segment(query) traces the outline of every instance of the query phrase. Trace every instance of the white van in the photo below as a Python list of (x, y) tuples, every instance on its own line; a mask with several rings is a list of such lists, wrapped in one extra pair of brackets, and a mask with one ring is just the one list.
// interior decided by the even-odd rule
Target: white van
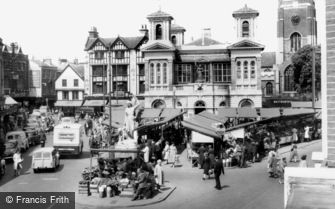
[(27, 136), (26, 138), (26, 133), (23, 131), (11, 131), (6, 134), (6, 142), (10, 140), (14, 140), (18, 141), (18, 148), (25, 151), (29, 149), (29, 144)]
[(55, 126), (54, 129), (54, 135), (53, 146), (58, 150), (60, 155), (69, 154), (74, 154), (78, 155), (82, 153), (83, 145), (84, 129), (83, 125), (82, 125), (78, 123), (59, 123), (61, 124)]

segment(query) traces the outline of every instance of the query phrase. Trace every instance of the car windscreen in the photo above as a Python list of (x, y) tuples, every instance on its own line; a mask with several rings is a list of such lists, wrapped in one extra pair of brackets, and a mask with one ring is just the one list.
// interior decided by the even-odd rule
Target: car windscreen
[(35, 152), (33, 156), (35, 159), (42, 158), (42, 152)]
[(49, 159), (51, 157), (51, 153), (49, 152), (43, 152), (43, 159)]

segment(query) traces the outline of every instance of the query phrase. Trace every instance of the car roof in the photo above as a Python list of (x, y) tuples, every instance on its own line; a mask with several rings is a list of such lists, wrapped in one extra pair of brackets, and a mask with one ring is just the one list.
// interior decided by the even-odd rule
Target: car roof
[(51, 152), (55, 150), (55, 148), (53, 147), (42, 147), (44, 148), (39, 148), (32, 153), (41, 152)]

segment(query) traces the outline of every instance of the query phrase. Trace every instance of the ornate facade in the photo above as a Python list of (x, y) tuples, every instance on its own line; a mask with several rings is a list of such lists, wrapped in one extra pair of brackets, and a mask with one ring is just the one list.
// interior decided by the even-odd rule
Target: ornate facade
[(175, 27), (182, 28), (171, 23), (174, 18), (170, 15), (161, 11), (150, 14), (147, 18), (149, 22), (149, 41), (140, 48), (144, 55), (146, 81), (144, 97), (146, 108), (171, 107), (178, 107), (187, 110), (189, 114), (195, 114), (205, 109), (214, 112), (219, 108), (226, 107), (261, 107), (262, 94), (260, 74), (261, 70), (261, 56), (264, 46), (258, 43), (254, 42), (255, 35), (256, 20), (259, 12), (246, 6), (232, 14), (236, 22), (237, 43), (231, 45), (223, 44), (212, 39), (208, 30), (204, 33), (202, 37), (188, 44), (184, 44), (183, 38), (185, 29), (179, 31), (177, 35), (173, 32)]

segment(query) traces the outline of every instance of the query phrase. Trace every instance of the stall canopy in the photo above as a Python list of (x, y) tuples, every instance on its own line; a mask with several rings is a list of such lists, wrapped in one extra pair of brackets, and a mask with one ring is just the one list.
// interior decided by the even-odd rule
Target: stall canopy
[(208, 112), (207, 111), (203, 111), (198, 114), (198, 115), (203, 117), (206, 118), (219, 122), (221, 122), (221, 123), (226, 121), (227, 119), (226, 117), (222, 117)]
[(258, 117), (257, 112), (255, 108), (238, 108), (237, 111), (237, 117), (244, 118), (256, 118)]
[(161, 109), (144, 109), (142, 114), (141, 117), (141, 121), (143, 121), (139, 126), (137, 129), (138, 130), (142, 130), (149, 127), (162, 125), (166, 124), (171, 121), (183, 115), (186, 112), (182, 112), (181, 109), (165, 108)]
[(62, 107), (80, 107), (82, 105), (82, 101), (75, 101), (68, 100), (64, 101), (56, 101), (55, 106)]
[(192, 134), (192, 143), (214, 143), (214, 141), (213, 137), (211, 137), (201, 134), (197, 132), (193, 131)]
[(84, 104), (82, 105), (85, 106), (94, 107), (98, 107), (105, 106), (106, 102), (106, 100), (85, 100)]
[(5, 97), (5, 105), (13, 105), (18, 104), (17, 101), (16, 101), (11, 97), (7, 95), (3, 96)]
[(186, 128), (187, 128), (195, 132), (214, 138), (218, 138), (222, 137), (216, 132), (219, 130), (219, 126), (222, 125), (225, 121), (225, 119), (220, 120), (221, 117), (207, 112), (202, 112), (187, 119), (183, 121), (182, 120), (182, 125)]
[(260, 111), (261, 117), (264, 118), (269, 118), (276, 117), (280, 116), (280, 112), (279, 108), (261, 108)]
[(233, 118), (237, 117), (237, 108), (222, 108), (218, 110), (218, 116), (221, 117)]

